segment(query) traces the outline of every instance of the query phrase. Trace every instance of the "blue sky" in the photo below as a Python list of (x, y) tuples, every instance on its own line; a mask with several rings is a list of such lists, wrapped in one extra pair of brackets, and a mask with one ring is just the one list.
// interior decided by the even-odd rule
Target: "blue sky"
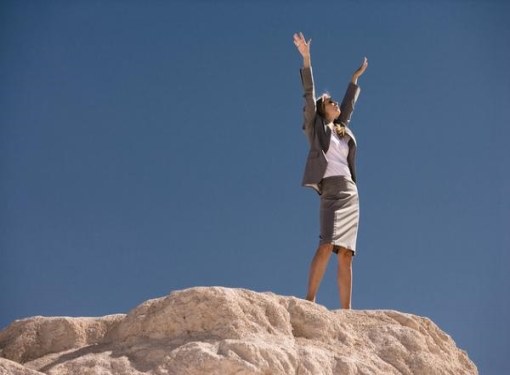
[[(510, 4), (503, 1), (279, 1), (221, 1), (3, 1), (0, 11), (0, 328), (16, 319), (37, 315), (97, 316), (128, 311), (143, 301), (192, 286), (217, 285), (304, 297), (309, 263), (318, 241), (318, 196), (300, 185), (308, 145), (301, 130), (303, 101), (299, 75), (301, 59), (292, 42), (292, 33), (300, 31), (312, 39), (312, 59), (317, 89), (341, 99), (350, 76), (366, 55), (370, 67), (359, 82), (362, 90), (351, 125), (358, 139), (358, 184), (361, 206), (361, 222), (354, 268), (353, 308), (360, 309), (392, 309), (430, 317), (468, 353), (483, 374), (510, 373), (507, 356), (510, 345), (509, 291), (510, 155), (506, 143), (510, 135), (510, 44)], [(338, 303), (333, 259), (319, 291), (319, 303), (336, 310)]]

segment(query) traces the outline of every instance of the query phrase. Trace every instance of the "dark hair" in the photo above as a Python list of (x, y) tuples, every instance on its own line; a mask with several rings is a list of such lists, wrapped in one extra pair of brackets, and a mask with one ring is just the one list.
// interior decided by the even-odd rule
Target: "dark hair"
[(330, 95), (327, 93), (323, 93), (316, 101), (316, 111), (317, 113), (322, 119), (326, 119), (325, 110), (325, 103), (324, 99), (326, 98), (330, 98)]
[[(325, 99), (327, 98), (331, 98), (331, 96), (327, 92), (323, 94), (316, 101), (316, 111), (319, 116), (324, 120), (326, 120), (325, 107)], [(333, 122), (335, 126), (335, 130), (340, 137), (341, 137), (345, 136), (346, 132), (345, 128), (345, 124), (343, 123), (337, 118)]]

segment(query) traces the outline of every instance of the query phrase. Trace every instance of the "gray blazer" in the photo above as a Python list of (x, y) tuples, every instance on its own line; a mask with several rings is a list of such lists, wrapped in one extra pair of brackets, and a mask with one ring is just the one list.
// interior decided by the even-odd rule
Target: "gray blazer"
[[(307, 159), (302, 184), (304, 186), (313, 188), (321, 195), (321, 188), (320, 183), (323, 177), (327, 167), (327, 161), (325, 155), (329, 148), (331, 130), (317, 113), (316, 108), (316, 100), (312, 69), (311, 68), (303, 68), (300, 70), (304, 93), (305, 100), (303, 129), (310, 144), (310, 148)], [(355, 104), (360, 92), (360, 87), (350, 82), (341, 104), (341, 114), (334, 122), (345, 126), (346, 132), (350, 137), (349, 144), (348, 163), (353, 181), (356, 182), (355, 160), (356, 148), (356, 141), (353, 133), (348, 127)]]

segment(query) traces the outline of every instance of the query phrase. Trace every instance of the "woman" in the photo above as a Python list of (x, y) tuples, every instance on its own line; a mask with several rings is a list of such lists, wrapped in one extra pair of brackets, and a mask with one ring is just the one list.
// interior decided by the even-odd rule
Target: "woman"
[(341, 307), (345, 309), (351, 309), (352, 279), (352, 258), (355, 253), (359, 214), (358, 194), (356, 185), (355, 164), (356, 141), (352, 132), (348, 127), (355, 103), (360, 91), (357, 81), (369, 65), (366, 58), (353, 75), (340, 107), (328, 94), (323, 94), (320, 98), (316, 99), (311, 65), (310, 50), (311, 40), (306, 41), (302, 33), (294, 34), (294, 43), (303, 58), (303, 66), (301, 74), (305, 100), (303, 129), (308, 139), (310, 146), (302, 185), (314, 188), (320, 195), (320, 243), (311, 264), (306, 300), (315, 301), (317, 292), (332, 252), (336, 253), (338, 258), (338, 270), (337, 281), (339, 290)]

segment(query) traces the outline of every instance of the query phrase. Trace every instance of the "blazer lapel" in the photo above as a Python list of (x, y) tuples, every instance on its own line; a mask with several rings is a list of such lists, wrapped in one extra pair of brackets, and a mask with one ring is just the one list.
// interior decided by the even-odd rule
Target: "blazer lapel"
[(329, 126), (325, 126), (323, 121), (318, 115), (317, 122), (319, 126), (318, 127), (317, 131), (320, 144), (321, 147), (325, 154), (328, 151), (331, 137), (331, 130)]
[(356, 139), (352, 131), (347, 127), (344, 129), (346, 129), (346, 133), (349, 135), (352, 140), (355, 146), (357, 144)]

